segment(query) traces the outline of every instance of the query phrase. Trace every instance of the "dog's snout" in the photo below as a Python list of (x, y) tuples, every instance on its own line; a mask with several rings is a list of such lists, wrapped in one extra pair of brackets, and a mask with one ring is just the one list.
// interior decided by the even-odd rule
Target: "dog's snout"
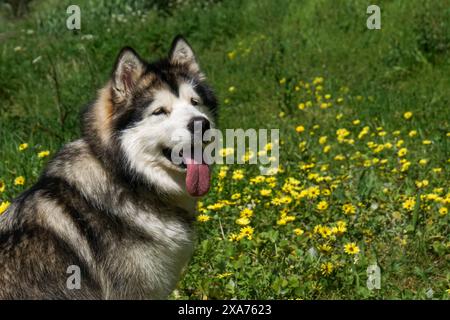
[(204, 117), (200, 116), (195, 116), (197, 117), (193, 117), (188, 124), (188, 130), (192, 133), (193, 133), (200, 128), (201, 128), (202, 135), (208, 130), (210, 129), (210, 123), (208, 119)]

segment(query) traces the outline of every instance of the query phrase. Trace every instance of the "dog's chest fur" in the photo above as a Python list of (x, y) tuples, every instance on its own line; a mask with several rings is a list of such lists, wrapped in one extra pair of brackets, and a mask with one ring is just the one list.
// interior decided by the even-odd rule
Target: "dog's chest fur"
[(193, 231), (190, 225), (173, 217), (173, 212), (159, 216), (152, 213), (139, 211), (135, 213), (133, 222), (143, 233), (139, 235), (128, 236), (111, 248), (111, 252), (105, 262), (111, 266), (106, 270), (110, 271), (105, 280), (104, 286), (106, 290), (104, 294), (106, 298), (143, 298), (162, 299), (167, 297), (175, 287), (177, 282), (193, 251)]

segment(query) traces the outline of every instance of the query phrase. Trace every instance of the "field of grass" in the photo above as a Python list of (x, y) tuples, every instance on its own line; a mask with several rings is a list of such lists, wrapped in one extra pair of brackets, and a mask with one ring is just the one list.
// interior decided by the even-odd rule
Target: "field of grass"
[[(256, 165), (215, 166), (212, 191), (199, 203), (198, 239), (194, 256), (172, 298), (203, 299), (231, 298), (290, 299), (450, 299), (450, 246), (448, 209), (450, 205), (450, 0), (380, 1), (382, 30), (367, 30), (366, 23), (368, 2), (355, 0), (205, 1), (146, 1), (78, 1), (82, 19), (81, 31), (66, 30), (66, 9), (73, 1), (32, 1), (30, 12), (20, 20), (11, 18), (6, 7), (0, 8), (0, 213), (12, 199), (35, 182), (46, 161), (65, 143), (79, 136), (79, 111), (96, 95), (96, 90), (108, 79), (115, 57), (122, 46), (130, 45), (148, 59), (157, 58), (166, 53), (174, 35), (182, 33), (196, 50), (201, 66), (218, 94), (221, 106), (219, 128), (279, 128), (281, 165), (274, 176), (260, 176)], [(375, 264), (381, 268), (381, 289), (369, 290), (366, 285), (368, 266)]]

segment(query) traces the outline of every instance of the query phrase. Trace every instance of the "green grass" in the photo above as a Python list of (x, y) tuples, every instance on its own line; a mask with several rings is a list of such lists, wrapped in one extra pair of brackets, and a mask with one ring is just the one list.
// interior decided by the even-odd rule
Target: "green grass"
[[(0, 153), (0, 181), (7, 183), (0, 202), (12, 199), (36, 180), (46, 160), (37, 157), (37, 152), (44, 150), (57, 151), (60, 146), (79, 135), (79, 112), (95, 95), (97, 90), (108, 78), (116, 55), (122, 46), (130, 45), (147, 58), (153, 59), (165, 54), (174, 35), (183, 33), (195, 49), (202, 67), (217, 92), (221, 105), (219, 124), (221, 128), (280, 128), (282, 171), (271, 182), (249, 183), (259, 173), (255, 166), (231, 166), (225, 178), (219, 180), (217, 167), (213, 188), (200, 210), (211, 219), (199, 224), (198, 244), (192, 260), (173, 298), (246, 298), (357, 299), (362, 298), (425, 299), (427, 290), (433, 289), (435, 298), (448, 298), (450, 248), (448, 215), (440, 214), (439, 209), (449, 206), (449, 183), (450, 1), (380, 1), (383, 29), (376, 31), (366, 29), (366, 2), (353, 0), (255, 1), (211, 1), (205, 5), (198, 1), (187, 1), (175, 7), (154, 7), (137, 0), (127, 7), (122, 1), (78, 1), (82, 11), (82, 30), (74, 33), (65, 29), (66, 9), (70, 1), (32, 1), (31, 12), (23, 20), (11, 19), (5, 11), (0, 17)], [(254, 232), (251, 240), (228, 241), (230, 234), (239, 234), (241, 227), (234, 221), (248, 204), (254, 209), (250, 224)], [(366, 288), (366, 267), (376, 262), (381, 268), (382, 289), (371, 291)], [(313, 231), (316, 225), (331, 227), (344, 220), (348, 229), (343, 234), (324, 237)], [(317, 198), (303, 197), (297, 193), (316, 185), (322, 193)], [(356, 257), (345, 253), (342, 246), (354, 241), (361, 250)], [(346, 141), (338, 143), (335, 131), (345, 127), (350, 133)], [(366, 145), (370, 142), (392, 146), (377, 153)], [(325, 94), (330, 94), (331, 107), (322, 110), (316, 96), (325, 101)], [(342, 205), (352, 203), (356, 209), (354, 216), (343, 213)], [(333, 271), (328, 276), (320, 271), (323, 263), (332, 263)], [(245, 171), (243, 180), (232, 180), (232, 172), (237, 169)], [(279, 225), (282, 211), (296, 220)], [(273, 198), (290, 197), (290, 203), (273, 205)], [(16, 176), (26, 177), (25, 186), (13, 186)], [(416, 201), (410, 211), (402, 206), (408, 197)], [(312, 81), (319, 76), (324, 77), (321, 92)], [(401, 171), (401, 158), (406, 158), (411, 164), (408, 170)], [(319, 201), (326, 201), (330, 207), (323, 211), (316, 209)], [(312, 101), (312, 107), (300, 111), (297, 104)], [(260, 189), (272, 189), (270, 197), (260, 196)], [(405, 157), (399, 157), (397, 153), (403, 146), (409, 150)], [(359, 140), (358, 135), (366, 125), (370, 132)], [(29, 143), (28, 150), (18, 152), (18, 144)], [(415, 181), (428, 180), (429, 185), (418, 188)], [(331, 247), (330, 253), (318, 250), (325, 243)], [(403, 119), (404, 112), (413, 112), (412, 119)], [(324, 146), (317, 141), (322, 136), (328, 136)], [(209, 206), (229, 200), (219, 209)], [(319, 253), (314, 258), (308, 252), (312, 247)], [(301, 236), (293, 233), (298, 227), (305, 232)], [(295, 130), (300, 124), (306, 129), (300, 133)], [(325, 145), (332, 146), (328, 153), (322, 152)], [(409, 137), (410, 130), (417, 130), (417, 136)], [(313, 168), (305, 169), (304, 164), (316, 164)], [(419, 159), (426, 159), (428, 164), (420, 165)], [(335, 160), (336, 155), (343, 155), (345, 159)], [(430, 140), (432, 144), (424, 145), (422, 140)], [(378, 164), (374, 158), (388, 162)]]

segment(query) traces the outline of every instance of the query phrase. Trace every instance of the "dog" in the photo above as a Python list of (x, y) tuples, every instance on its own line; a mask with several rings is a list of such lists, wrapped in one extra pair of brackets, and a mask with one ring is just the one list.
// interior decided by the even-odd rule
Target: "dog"
[(217, 114), (217, 99), (200, 68), (192, 48), (182, 36), (176, 36), (167, 57), (152, 63), (146, 62), (130, 47), (123, 48), (118, 55), (111, 77), (105, 86), (99, 90), (95, 101), (87, 106), (81, 117), (82, 133), (81, 138), (65, 145), (49, 162), (36, 184), (17, 198), (0, 218), (0, 299), (166, 299), (174, 289), (193, 252), (195, 211), (197, 199), (208, 191), (210, 184), (210, 170), (208, 164), (176, 151), (183, 161), (174, 162), (175, 146), (193, 144), (194, 125), (201, 124), (201, 132), (214, 127)]

